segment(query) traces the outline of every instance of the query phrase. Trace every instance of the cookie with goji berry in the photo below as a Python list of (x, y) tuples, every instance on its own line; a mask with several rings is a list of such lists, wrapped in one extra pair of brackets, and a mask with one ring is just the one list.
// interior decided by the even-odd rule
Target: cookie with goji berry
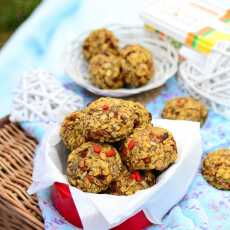
[(119, 53), (118, 39), (115, 36), (113, 32), (105, 28), (100, 28), (102, 29), (99, 29), (92, 31), (84, 41), (83, 46), (83, 53), (86, 60), (89, 60), (94, 56), (98, 54), (103, 54), (110, 55), (110, 54), (114, 55), (118, 55)]
[(78, 112), (73, 112), (66, 116), (61, 126), (60, 133), (62, 139), (65, 145), (69, 150), (73, 150), (78, 147), (85, 142), (86, 142), (84, 129), (85, 119), (86, 115), (83, 110)]
[(220, 189), (226, 190), (230, 190), (230, 149), (220, 149), (215, 151), (208, 154), (205, 158), (203, 162), (202, 171), (202, 173), (207, 182), (214, 186), (215, 188)]
[(67, 162), (67, 175), (69, 183), (85, 192), (98, 193), (107, 189), (110, 183), (118, 177), (122, 168), (122, 164), (119, 153), (117, 151), (114, 147), (108, 144), (101, 144), (90, 142), (86, 142), (79, 147), (74, 150), (69, 154)]
[[(139, 173), (141, 172), (137, 171), (129, 172), (124, 166), (118, 178), (111, 183), (109, 187), (109, 193), (113, 194), (114, 195), (131, 195), (140, 190), (142, 190), (150, 187), (155, 184), (155, 178), (154, 174), (149, 172), (149, 174), (150, 175), (146, 176), (145, 172)], [(151, 178), (150, 176), (151, 174)]]
[(151, 114), (141, 103), (137, 102), (129, 101), (124, 102), (129, 104), (127, 105), (131, 107), (129, 108), (132, 109), (134, 114), (136, 115), (135, 126), (135, 128), (140, 127), (144, 125), (146, 125), (150, 123), (151, 123), (152, 118)]
[(91, 76), (90, 80), (91, 79), (92, 83), (102, 89), (115, 89), (122, 88), (124, 84), (123, 82), (123, 78), (121, 74), (121, 58), (117, 56), (111, 55), (98, 54), (93, 57), (90, 61), (89, 65), (89, 69)]
[(100, 142), (106, 142), (111, 143), (119, 141), (124, 139), (131, 134), (133, 130), (136, 117), (132, 110), (124, 100), (120, 99), (102, 97), (88, 105), (87, 111), (87, 115), (88, 119), (86, 119), (86, 135), (88, 140), (92, 140)]
[(166, 119), (181, 120), (185, 120), (196, 121), (201, 123), (201, 126), (205, 121), (207, 117), (208, 113), (208, 112), (207, 108), (201, 102), (190, 97), (177, 97), (167, 102), (162, 112), (161, 116)]
[(177, 152), (176, 143), (171, 133), (167, 130), (163, 128), (152, 126), (150, 123), (149, 125), (140, 127), (135, 129), (132, 135), (129, 136), (124, 142), (121, 148), (121, 154), (123, 162), (127, 165), (130, 170), (151, 170), (153, 169), (161, 171), (166, 169), (170, 165), (176, 161), (177, 157)]
[(150, 51), (144, 47), (140, 45), (136, 44), (132, 45), (128, 45), (121, 49), (122, 65), (122, 73), (124, 77), (124, 80), (127, 85), (131, 87), (138, 87), (142, 86), (146, 84), (154, 77), (154, 73), (155, 71), (153, 57)]

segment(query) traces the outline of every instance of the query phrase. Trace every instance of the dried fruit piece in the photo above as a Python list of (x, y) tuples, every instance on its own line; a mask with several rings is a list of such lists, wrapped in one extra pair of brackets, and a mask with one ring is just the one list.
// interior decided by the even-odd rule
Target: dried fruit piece
[(142, 178), (139, 172), (137, 171), (135, 171), (131, 173), (131, 178), (137, 181), (141, 181)]
[(105, 103), (102, 107), (103, 111), (108, 111), (109, 110), (109, 106), (106, 104)]
[(128, 149), (131, 150), (133, 149), (136, 144), (135, 141), (131, 139), (130, 141), (129, 139), (128, 145)]
[(127, 155), (127, 147), (126, 149), (125, 145), (122, 145), (121, 149), (121, 153), (124, 155)]
[(110, 150), (106, 152), (106, 156), (108, 157), (112, 157), (116, 155), (116, 153), (114, 149), (110, 149)]
[(87, 150), (86, 152), (85, 150), (81, 152), (80, 155), (83, 159), (84, 158), (87, 156)]
[(166, 140), (168, 138), (168, 134), (169, 133), (165, 132), (162, 137), (162, 141)]
[(99, 154), (101, 151), (101, 146), (97, 144), (94, 144), (93, 147), (94, 152)]

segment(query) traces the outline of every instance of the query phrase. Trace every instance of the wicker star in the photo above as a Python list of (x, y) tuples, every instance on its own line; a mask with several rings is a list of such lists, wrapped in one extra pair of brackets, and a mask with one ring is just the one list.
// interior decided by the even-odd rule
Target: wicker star
[(40, 70), (35, 70), (37, 71), (32, 71), (25, 74), (20, 77), (19, 84), (17, 88), (14, 93), (11, 115), (10, 117), (11, 121), (23, 121), (46, 122), (46, 123), (53, 122), (58, 122), (63, 120), (64, 116), (73, 111), (76, 111), (81, 109), (83, 105), (83, 101), (81, 97), (75, 94), (71, 91), (64, 88), (61, 83), (56, 80), (54, 75)]
[(222, 50), (223, 53), (217, 52), (213, 52), (207, 56), (206, 66), (204, 67), (195, 65), (189, 60), (185, 61), (180, 65), (178, 77), (179, 81), (184, 89), (191, 95), (196, 98), (202, 101), (216, 112), (230, 119), (230, 66), (230, 41), (223, 41), (216, 44), (216, 50)]

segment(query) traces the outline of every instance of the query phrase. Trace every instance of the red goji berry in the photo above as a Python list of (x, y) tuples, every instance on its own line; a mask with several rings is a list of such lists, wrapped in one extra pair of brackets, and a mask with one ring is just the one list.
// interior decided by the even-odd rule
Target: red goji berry
[(105, 103), (102, 107), (103, 111), (108, 111), (109, 110), (109, 106), (106, 104)]
[(132, 138), (130, 141), (129, 139), (128, 145), (128, 149), (131, 150), (133, 149), (136, 143)]
[(100, 153), (102, 148), (101, 147), (100, 145), (96, 144), (94, 144), (93, 147), (94, 152), (98, 154)]
[(136, 175), (136, 181), (141, 181), (142, 178), (139, 172), (137, 170)]
[(142, 178), (139, 172), (138, 171), (134, 171), (133, 173), (132, 171), (131, 178), (137, 181), (141, 181)]
[(130, 176), (131, 179), (136, 180), (136, 176), (135, 173), (132, 173)]
[(110, 150), (106, 152), (106, 156), (108, 157), (112, 157), (116, 155), (116, 153), (114, 149), (110, 149)]

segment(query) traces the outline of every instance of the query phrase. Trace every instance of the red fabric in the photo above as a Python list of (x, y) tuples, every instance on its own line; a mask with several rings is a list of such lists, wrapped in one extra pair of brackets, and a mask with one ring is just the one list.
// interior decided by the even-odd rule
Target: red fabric
[(145, 215), (143, 211), (140, 211), (135, 215), (131, 217), (124, 222), (118, 226), (112, 229), (115, 230), (142, 230), (153, 224), (145, 217)]
[(53, 203), (55, 207), (64, 218), (72, 224), (80, 228), (83, 228), (80, 217), (76, 208), (73, 201), (70, 191), (68, 186), (62, 183), (58, 183), (56, 182), (53, 186), (51, 196)]
[[(66, 184), (56, 182), (53, 186), (51, 195), (53, 203), (55, 207), (64, 218), (72, 224), (78, 227), (78, 228), (82, 228), (82, 224), (80, 218), (80, 217), (72, 199), (69, 188)], [(128, 219), (117, 227), (113, 228), (113, 230), (130, 230), (128, 229), (137, 230), (142, 230), (151, 225), (152, 224), (145, 216), (144, 212), (142, 211), (141, 211), (136, 214)]]

